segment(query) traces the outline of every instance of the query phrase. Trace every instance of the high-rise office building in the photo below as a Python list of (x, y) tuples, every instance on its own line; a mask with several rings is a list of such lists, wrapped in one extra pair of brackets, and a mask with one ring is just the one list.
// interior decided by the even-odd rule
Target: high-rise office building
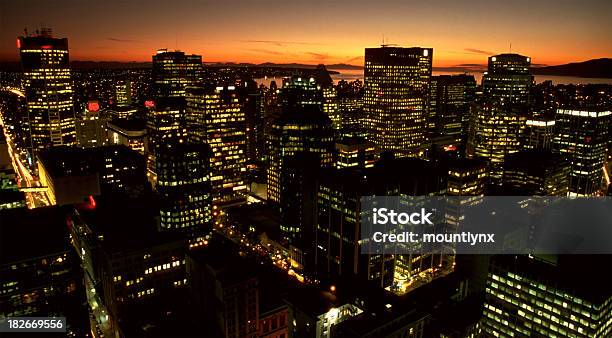
[(147, 136), (147, 141), (145, 147), (145, 151), (147, 155), (147, 166), (152, 176), (152, 180), (155, 181), (157, 173), (155, 170), (159, 147), (169, 143), (175, 144), (187, 141), (186, 112), (186, 107), (185, 98), (181, 97), (160, 97), (155, 102), (154, 106), (149, 108), (147, 120), (147, 126), (146, 130)]
[(154, 100), (149, 110), (147, 131), (148, 135), (148, 144), (146, 148), (148, 156), (148, 166), (153, 176), (153, 181), (157, 174), (154, 169), (156, 167), (157, 147), (164, 143), (176, 143), (185, 142), (187, 137), (186, 126), (186, 108), (185, 95), (187, 87), (196, 85), (201, 81), (202, 71), (202, 60), (200, 55), (188, 55), (180, 51), (170, 51), (162, 49), (152, 56), (152, 80)]
[(268, 167), (268, 185), (267, 190), (268, 196), (268, 200), (276, 203), (280, 203), (280, 189), (283, 184), (281, 181), (281, 173), (286, 158), (298, 152), (304, 151), (321, 154), (321, 165), (325, 166), (331, 165), (333, 161), (334, 141), (334, 132), (331, 121), (328, 116), (321, 111), (319, 107), (307, 107), (302, 109), (294, 109), (283, 112), (281, 116), (272, 123), (271, 130), (268, 142), (269, 146)]
[(566, 197), (569, 191), (569, 186), (570, 164), (560, 155), (544, 150), (527, 150), (507, 155), (504, 168), (503, 185), (513, 189), (516, 193), (520, 193), (526, 196), (534, 195), (541, 196), (555, 196)]
[(76, 122), (76, 128), (77, 142), (78, 146), (85, 148), (102, 146), (107, 144), (107, 137), (106, 125), (109, 118), (108, 114), (104, 111), (100, 110), (98, 101), (90, 100), (87, 107), (82, 113), (78, 115)]
[(379, 159), (379, 154), (373, 143), (361, 137), (346, 137), (336, 142), (335, 147), (335, 167), (339, 169), (349, 167), (373, 167), (375, 162)]
[(115, 85), (115, 95), (116, 105), (121, 106), (127, 106), (131, 105), (132, 101), (131, 80), (119, 80)]
[[(258, 265), (237, 255), (235, 251), (218, 249), (213, 245), (214, 249), (210, 247), (197, 251), (192, 252), (187, 256), (189, 276), (189, 282), (193, 287), (194, 296), (192, 298), (202, 317), (212, 318), (211, 328), (207, 328), (207, 332), (212, 336), (258, 338), (260, 302), (262, 302), (259, 290), (259, 281), (255, 270)], [(212, 332), (219, 332), (217, 335)]]
[(444, 261), (444, 255), (432, 253), (424, 254), (401, 255), (361, 254), (360, 230), (362, 217), (372, 211), (361, 209), (361, 198), (367, 196), (401, 195), (406, 196), (439, 196), (446, 192), (446, 171), (423, 160), (412, 158), (391, 159), (384, 157), (372, 168), (361, 168), (329, 169), (322, 171), (318, 183), (316, 234), (312, 249), (315, 253), (315, 264), (319, 280), (335, 280), (341, 278), (356, 278), (369, 281), (384, 288), (390, 287), (391, 291), (402, 294), (414, 288), (410, 281), (415, 275), (431, 273), (432, 278), (436, 278), (434, 271)]
[(281, 235), (281, 240), (287, 241), (300, 248), (304, 248), (303, 243), (312, 243), (314, 238), (316, 201), (318, 173), (321, 167), (321, 155), (317, 153), (305, 152), (298, 152), (293, 155), (286, 157), (281, 174), (280, 200), (282, 201), (280, 208), (280, 215), (281, 221), (280, 225)]
[(487, 182), (487, 177), (488, 175), (486, 162), (472, 159), (453, 159), (446, 164), (448, 168), (447, 194), (450, 196), (482, 196), (484, 195)]
[(328, 115), (332, 122), (334, 129), (339, 130), (342, 123), (339, 109), (339, 105), (337, 91), (334, 85), (331, 77), (325, 66), (323, 64), (319, 64), (316, 69), (314, 74), (315, 80), (321, 92), (322, 100), (322, 109), (324, 113)]
[(554, 137), (555, 121), (554, 117), (550, 116), (534, 116), (526, 120), (524, 132), (522, 137), (523, 149), (544, 149), (548, 150), (552, 148), (553, 140)]
[(364, 137), (366, 136), (365, 131), (362, 125), (363, 119), (363, 82), (359, 80), (348, 82), (344, 80), (340, 80), (336, 86), (338, 106), (338, 113), (341, 120), (340, 124), (342, 136), (355, 136)]
[(92, 327), (96, 327), (96, 337), (121, 337), (134, 330), (132, 323), (143, 321), (143, 312), (154, 311), (160, 313), (171, 311), (168, 307), (179, 299), (180, 291), (185, 285), (185, 255), (188, 248), (188, 241), (181, 234), (157, 232), (157, 208), (149, 198), (138, 199), (106, 198), (101, 197), (77, 206), (68, 216), (64, 216), (64, 228), (68, 224), (73, 251), (77, 253), (81, 268), (80, 280), (84, 282)]
[(253, 80), (248, 80), (243, 82), (240, 86), (236, 86), (236, 90), (240, 101), (244, 108), (246, 125), (246, 149), (247, 161), (252, 164), (262, 161), (264, 154), (265, 141), (264, 136), (265, 96), (263, 88), (258, 88), (257, 83)]
[(40, 152), (38, 156), (38, 169), (41, 185), (47, 187), (47, 195), (51, 203), (61, 205), (66, 204), (79, 203), (93, 195), (104, 194), (120, 194), (132, 196), (138, 196), (148, 192), (150, 188), (146, 175), (145, 160), (142, 155), (123, 145), (107, 146), (83, 149), (68, 147), (58, 147)]
[(155, 97), (184, 97), (186, 88), (197, 84), (201, 81), (202, 71), (202, 59), (200, 55), (188, 55), (181, 51), (169, 51), (165, 49), (160, 49), (152, 58), (153, 63), (152, 73), (153, 87)]
[[(483, 314), (484, 329), (487, 336), (502, 337), (534, 336), (543, 337), (609, 337), (612, 333), (612, 293), (610, 287), (612, 283), (610, 269), (601, 267), (609, 267), (611, 263), (608, 255), (597, 255), (593, 256), (577, 255), (558, 256), (554, 259), (545, 260), (535, 256), (523, 256), (501, 255), (492, 259), (486, 283), (486, 297)], [(596, 278), (586, 278), (586, 276), (596, 276)]]
[(1, 318), (14, 317), (66, 317), (66, 331), (63, 335), (69, 337), (86, 337), (91, 331), (82, 272), (77, 252), (72, 250), (66, 224), (65, 209), (58, 207), (37, 208), (29, 210), (24, 207), (10, 210), (0, 210), (0, 222), (2, 235), (0, 241), (0, 314)]
[(211, 147), (210, 164), (212, 191), (214, 204), (220, 206), (244, 202), (246, 194), (246, 186), (245, 182), (246, 170), (246, 120), (244, 107), (234, 86), (210, 88), (197, 87), (187, 88), (187, 121), (190, 141), (198, 144), (205, 143)]
[(501, 184), (504, 163), (506, 155), (516, 152), (520, 150), (520, 139), (521, 127), (524, 121), (524, 117), (495, 101), (482, 99), (472, 106), (470, 126), (470, 134), (468, 140), (467, 153), (469, 157), (482, 159), (488, 163), (491, 183), (496, 184)]
[(323, 97), (321, 87), (316, 81), (315, 77), (308, 77), (296, 75), (288, 78), (284, 78), (279, 94), (279, 103), (282, 108), (286, 110), (295, 109), (299, 109), (314, 106), (321, 109), (323, 105)]
[(529, 103), (529, 92), (533, 84), (534, 80), (529, 69), (531, 62), (531, 58), (517, 54), (499, 54), (488, 58), (488, 67), (482, 79), (483, 93), (503, 105), (522, 106)]
[(158, 159), (156, 163), (157, 181), (156, 189), (160, 196), (160, 227), (162, 231), (181, 232), (189, 234), (193, 238), (200, 238), (208, 233), (212, 217), (212, 207), (211, 180), (209, 159), (211, 155), (209, 147), (204, 144), (170, 143), (158, 147)]
[(381, 151), (390, 151), (395, 153), (399, 156), (422, 156), (427, 146), (427, 124), (429, 89), (432, 67), (433, 48), (406, 48), (383, 46), (379, 48), (365, 48), (365, 89), (363, 101), (364, 117), (364, 126), (366, 130), (368, 139), (373, 142)]
[(429, 115), (428, 121), (429, 137), (433, 146), (442, 150), (447, 150), (464, 149), (467, 138), (467, 134), (469, 119), (470, 105), (474, 99), (476, 84), (474, 77), (470, 75), (441, 75), (431, 77), (430, 88)]
[(609, 128), (612, 111), (599, 109), (557, 109), (554, 143), (554, 150), (567, 158), (571, 162), (570, 185), (570, 195), (585, 196), (592, 196), (601, 192), (603, 187), (602, 182), (609, 138)]
[(145, 120), (128, 119), (117, 119), (107, 122), (106, 128), (107, 132), (107, 139), (109, 143), (117, 145), (120, 144), (124, 145), (144, 155), (145, 154), (146, 132), (147, 132)]
[(39, 34), (19, 37), (17, 41), (21, 59), (21, 64), (23, 71), (23, 81), (28, 110), (30, 138), (30, 146), (33, 152), (55, 146), (76, 145), (75, 117), (73, 99), (73, 89), (69, 61), (68, 40), (64, 38), (53, 38), (50, 29), (43, 29)]

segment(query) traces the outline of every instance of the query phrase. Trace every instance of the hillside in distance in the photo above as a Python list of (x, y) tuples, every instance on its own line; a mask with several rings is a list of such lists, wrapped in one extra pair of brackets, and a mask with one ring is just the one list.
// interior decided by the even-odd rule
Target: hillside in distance
[(570, 76), (589, 78), (612, 78), (612, 58), (602, 58), (600, 59), (595, 59), (582, 62), (570, 63), (562, 65), (539, 67), (532, 67), (531, 70), (533, 74), (538, 75)]

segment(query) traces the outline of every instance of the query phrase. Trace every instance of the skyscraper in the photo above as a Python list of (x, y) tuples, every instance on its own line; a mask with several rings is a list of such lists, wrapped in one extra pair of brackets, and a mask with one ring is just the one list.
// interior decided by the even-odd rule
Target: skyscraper
[(529, 103), (529, 91), (534, 81), (529, 68), (531, 64), (531, 58), (517, 54), (499, 54), (488, 58), (488, 68), (482, 79), (483, 93), (496, 101), (498, 101), (503, 105), (521, 106)]
[[(543, 260), (538, 257), (499, 255), (492, 260), (486, 284), (486, 298), (484, 308), (484, 328), (487, 336), (504, 337), (533, 336), (546, 337), (609, 337), (612, 332), (610, 323), (612, 298), (610, 287), (612, 281), (609, 269), (601, 268), (610, 266), (610, 258), (606, 255), (587, 256), (581, 255), (558, 256), (553, 260)], [(597, 278), (586, 278), (593, 275)]]
[(487, 162), (491, 183), (498, 184), (502, 184), (503, 169), (505, 157), (509, 154), (519, 151), (520, 147), (520, 135), (523, 118), (499, 102), (488, 99), (482, 99), (472, 106), (473, 111), (471, 115), (470, 128), (467, 151), (469, 157), (479, 158)]
[(106, 138), (107, 134), (106, 126), (109, 116), (106, 111), (100, 110), (98, 101), (90, 100), (88, 103), (87, 109), (77, 116), (76, 124), (77, 144), (81, 147), (85, 148), (92, 147), (97, 147), (105, 145), (108, 142)]
[(49, 147), (76, 144), (75, 118), (73, 102), (73, 89), (69, 63), (68, 40), (64, 38), (54, 38), (49, 28), (44, 28), (36, 35), (19, 37), (17, 41), (21, 59), (21, 64), (23, 71), (23, 81), (27, 103), (30, 129), (31, 149), (35, 152)]
[(154, 179), (157, 174), (154, 169), (158, 168), (156, 162), (158, 147), (164, 143), (178, 143), (185, 142), (187, 136), (186, 127), (186, 108), (185, 95), (187, 87), (196, 85), (201, 81), (202, 71), (202, 60), (200, 55), (188, 55), (180, 51), (170, 51), (162, 49), (152, 56), (152, 74), (154, 102), (148, 113), (147, 123), (148, 143), (146, 150), (148, 157), (148, 166)]
[(416, 47), (410, 48), (383, 46), (379, 48), (365, 48), (365, 89), (363, 106), (364, 110), (364, 125), (369, 139), (382, 151), (391, 151), (401, 156), (417, 156), (422, 155), (427, 147), (427, 112), (432, 65), (433, 49)]
[(558, 109), (556, 115), (556, 130), (554, 140), (554, 150), (563, 155), (571, 162), (570, 185), (570, 195), (585, 196), (593, 196), (602, 191), (602, 182), (609, 138), (609, 125), (612, 111), (601, 109)]
[(288, 110), (297, 108), (298, 109), (306, 107), (315, 106), (321, 109), (323, 105), (323, 96), (320, 85), (316, 83), (315, 77), (305, 77), (296, 75), (289, 78), (283, 79), (282, 88), (280, 89), (279, 96), (280, 105), (283, 109)]
[(446, 172), (426, 161), (413, 158), (392, 159), (384, 157), (371, 168), (349, 168), (324, 170), (319, 179), (316, 234), (312, 249), (315, 253), (315, 262), (320, 280), (333, 280), (337, 278), (356, 278), (370, 281), (382, 287), (391, 287), (391, 291), (402, 294), (416, 287), (410, 281), (415, 275), (421, 273), (426, 274), (431, 273), (432, 278), (436, 278), (435, 269), (446, 259), (445, 255), (435, 253), (390, 255), (386, 254), (361, 254), (361, 245), (366, 245), (360, 239), (362, 216), (372, 212), (362, 208), (361, 198), (367, 196), (389, 196), (393, 195), (412, 196), (438, 196), (446, 192)]
[(268, 178), (268, 200), (273, 202), (280, 203), (280, 188), (282, 185), (281, 178), (281, 174), (285, 160), (289, 156), (302, 151), (317, 153), (321, 155), (321, 166), (331, 165), (333, 160), (334, 142), (334, 133), (331, 121), (319, 108), (308, 107), (303, 109), (295, 109), (283, 112), (281, 116), (273, 122), (269, 137)]
[(160, 97), (155, 101), (155, 105), (149, 109), (147, 119), (147, 143), (144, 150), (147, 154), (147, 165), (150, 171), (154, 176), (158, 173), (155, 172), (158, 149), (161, 145), (169, 143), (178, 143), (185, 142), (187, 137), (186, 120), (186, 111), (185, 98), (181, 97)]
[(162, 231), (182, 232), (188, 234), (193, 238), (197, 238), (206, 234), (211, 224), (212, 200), (210, 180), (209, 162), (210, 148), (203, 144), (168, 143), (161, 145), (158, 149), (158, 159), (156, 163), (157, 181), (156, 189), (160, 196), (160, 227)]
[(115, 92), (116, 104), (119, 106), (129, 106), (132, 102), (131, 81), (127, 80), (120, 80), (115, 85)]
[(244, 106), (239, 100), (239, 96), (234, 86), (210, 88), (197, 87), (187, 88), (187, 121), (190, 141), (199, 144), (206, 143), (211, 147), (210, 165), (213, 200), (216, 205), (225, 205), (243, 202), (246, 195), (246, 186), (245, 182), (246, 170), (246, 122)]
[(536, 116), (526, 120), (525, 125), (525, 129), (523, 135), (523, 149), (551, 149), (554, 137), (555, 119), (551, 116)]
[(469, 118), (470, 105), (474, 99), (476, 84), (474, 77), (470, 75), (441, 75), (431, 77), (430, 92), (429, 116), (428, 120), (429, 136), (434, 147), (444, 150), (464, 149), (467, 138), (467, 134)]
[(370, 167), (374, 166), (375, 161), (379, 158), (379, 154), (375, 146), (370, 142), (361, 137), (346, 137), (336, 142), (335, 147), (335, 167), (339, 169), (349, 167)]
[(527, 150), (507, 155), (505, 163), (503, 182), (505, 186), (512, 188), (517, 192), (526, 196), (532, 195), (543, 196), (557, 196), (564, 197), (568, 195), (570, 167), (569, 163), (560, 155), (544, 150)]
[(156, 97), (184, 97), (186, 87), (195, 85), (201, 81), (202, 71), (202, 59), (200, 55), (187, 55), (181, 51), (169, 51), (166, 49), (161, 49), (152, 57), (153, 63), (152, 74), (154, 93)]

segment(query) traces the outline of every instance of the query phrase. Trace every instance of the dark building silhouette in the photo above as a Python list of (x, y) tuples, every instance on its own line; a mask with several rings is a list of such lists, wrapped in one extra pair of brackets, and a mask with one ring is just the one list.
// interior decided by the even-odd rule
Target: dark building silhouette
[(361, 210), (361, 198), (365, 196), (380, 196), (404, 194), (410, 196), (438, 196), (446, 192), (446, 172), (424, 161), (412, 158), (396, 159), (383, 158), (372, 168), (351, 168), (339, 170), (331, 169), (322, 172), (319, 182), (317, 209), (317, 230), (314, 245), (315, 255), (315, 263), (320, 279), (355, 278), (372, 281), (377, 285), (384, 287), (400, 285), (400, 289), (404, 288), (402, 281), (393, 279), (397, 271), (401, 271), (407, 279), (414, 275), (440, 265), (441, 255), (397, 255), (361, 254), (359, 240), (361, 217), (366, 210)]
[(504, 170), (503, 184), (508, 187), (525, 195), (548, 196), (558, 196), (563, 197), (568, 195), (569, 189), (570, 164), (561, 155), (543, 150), (529, 150), (515, 153), (507, 156)]
[(148, 193), (151, 189), (146, 176), (145, 160), (142, 155), (122, 145), (83, 149), (67, 147), (56, 147), (39, 153), (38, 169), (41, 184), (48, 188), (47, 195), (51, 203), (61, 205), (66, 204), (79, 203), (91, 196), (102, 194), (121, 194), (134, 197)]
[(331, 121), (319, 108), (304, 108), (284, 111), (281, 116), (273, 122), (269, 137), (268, 176), (268, 200), (281, 205), (281, 188), (284, 183), (281, 180), (284, 162), (287, 157), (299, 152), (305, 151), (320, 154), (322, 166), (330, 166), (333, 160), (334, 142), (334, 132)]
[(435, 149), (441, 151), (446, 151), (460, 149), (464, 150), (467, 140), (467, 135), (469, 123), (470, 106), (474, 99), (476, 87), (476, 82), (473, 76), (469, 75), (441, 75), (431, 77), (430, 86), (430, 94), (428, 123), (429, 137)]
[(207, 234), (211, 230), (212, 208), (212, 190), (210, 178), (210, 149), (206, 144), (168, 143), (159, 148), (159, 158), (156, 169), (158, 174), (156, 187), (160, 200), (160, 208), (159, 212), (160, 220), (159, 226), (162, 231), (186, 233), (191, 237), (196, 239)]
[(8, 210), (0, 210), (0, 317), (66, 317), (67, 325), (67, 335), (84, 336), (91, 332), (85, 292), (78, 255), (71, 249), (69, 236), (66, 226), (66, 211), (59, 207), (47, 207), (30, 210), (23, 208)]
[(68, 218), (68, 223), (73, 245), (80, 259), (88, 302), (90, 307), (92, 323), (98, 332), (110, 337), (119, 337), (125, 335), (140, 323), (146, 322), (159, 327), (163, 321), (156, 322), (152, 313), (168, 313), (176, 310), (174, 304), (178, 302), (185, 304), (180, 295), (185, 283), (185, 255), (188, 248), (187, 241), (183, 235), (157, 231), (157, 223), (158, 211), (154, 202), (149, 198), (131, 199), (102, 196), (76, 206)]

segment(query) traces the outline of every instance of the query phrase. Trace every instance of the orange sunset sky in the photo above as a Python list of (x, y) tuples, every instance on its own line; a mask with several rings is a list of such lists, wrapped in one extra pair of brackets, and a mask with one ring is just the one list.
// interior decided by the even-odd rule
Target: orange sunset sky
[(217, 1), (199, 0), (97, 0), (0, 0), (0, 60), (18, 60), (15, 39), (27, 26), (31, 33), (42, 24), (52, 27), (55, 35), (68, 38), (72, 60), (120, 61), (149, 61), (157, 48), (178, 49), (202, 55), (205, 62), (338, 63), (363, 64), (364, 48), (380, 45), (383, 35), (389, 42), (403, 46), (434, 47), (434, 66), (440, 67), (486, 63), (487, 55), (508, 51), (512, 42), (512, 51), (531, 56), (535, 64), (559, 64), (612, 56), (612, 0), (514, 0), (501, 1), (468, 0), (396, 1), (330, 0), (326, 1), (230, 0)]

